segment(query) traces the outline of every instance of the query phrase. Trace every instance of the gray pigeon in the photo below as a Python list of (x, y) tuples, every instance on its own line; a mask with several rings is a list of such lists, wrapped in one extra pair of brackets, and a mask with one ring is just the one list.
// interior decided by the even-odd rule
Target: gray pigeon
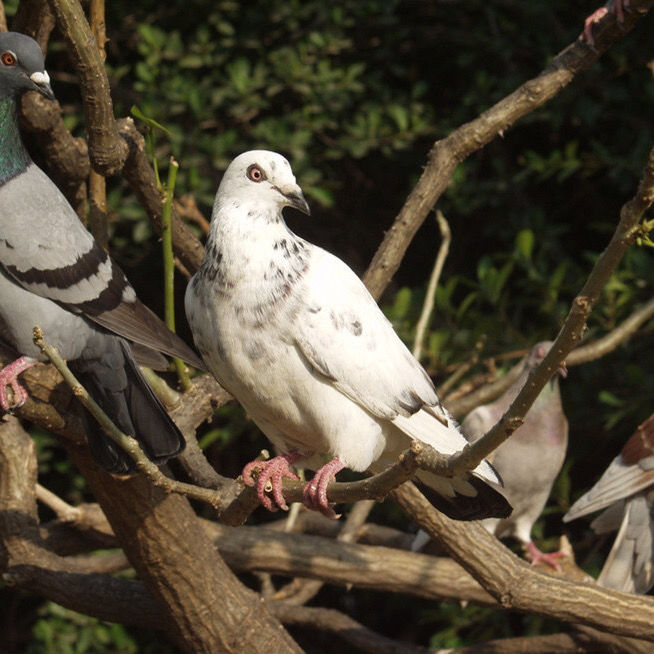
[[(0, 371), (0, 405), (5, 412), (24, 402), (27, 394), (15, 377), (44, 357), (32, 342), (33, 325), (41, 326), (48, 341), (55, 345), (90, 393), (122, 431), (135, 437), (152, 460), (158, 463), (178, 454), (184, 448), (184, 439), (140, 373), (128, 341), (135, 342), (143, 360), (149, 362), (163, 360), (159, 352), (177, 356), (198, 367), (204, 367), (199, 357), (140, 302), (122, 272), (80, 222), (75, 212), (54, 184), (31, 160), (21, 140), (17, 117), (17, 101), (24, 91), (36, 90), (49, 99), (54, 99), (40, 48), (31, 37), (16, 33), (1, 33), (0, 38), (0, 338), (22, 356)], [(96, 422), (89, 417), (89, 443), (96, 460), (110, 472), (124, 473), (133, 469), (132, 460), (107, 437)], [(6, 386), (13, 389), (13, 405), (8, 401)]]
[[(305, 504), (334, 517), (326, 496), (327, 485), (342, 468), (377, 471), (396, 461), (399, 454), (416, 438), (449, 455), (460, 450), (467, 444), (450, 415), (441, 406), (429, 377), (399, 338), (358, 277), (341, 260), (291, 233), (282, 218), (282, 208), (293, 207), (308, 215), (309, 208), (287, 160), (276, 152), (252, 151), (237, 156), (226, 171), (217, 192), (204, 261), (186, 289), (186, 311), (198, 349), (218, 381), (236, 397), (263, 432), (283, 454), (266, 462), (256, 461), (244, 468), (243, 480), (253, 486), (252, 471), (261, 469), (256, 481), (259, 500), (272, 511), (275, 507), (263, 490), (269, 480), (276, 506), (287, 509), (281, 486), (282, 476), (297, 478), (290, 468), (297, 460), (317, 473), (305, 487)], [(511, 507), (498, 489), (499, 479), (485, 461), (474, 472), (451, 478), (442, 478), (420, 471), (417, 478), (431, 489), (430, 500), (445, 513), (459, 520), (508, 515)]]
[[(489, 459), (503, 480), (505, 493), (514, 509), (510, 517), (501, 520), (491, 519), (484, 522), (484, 526), (498, 537), (513, 536), (521, 542), (533, 564), (541, 561), (558, 569), (557, 559), (564, 555), (559, 552), (546, 554), (541, 552), (532, 541), (531, 532), (533, 525), (540, 515), (548, 498), (553, 484), (562, 466), (567, 448), (568, 432), (568, 422), (563, 412), (559, 388), (559, 372), (565, 375), (565, 369), (558, 371), (543, 389), (525, 417), (523, 425), (490, 455)], [(538, 366), (551, 347), (552, 342), (546, 341), (535, 345), (525, 360), (523, 369), (519, 377), (507, 391), (493, 403), (476, 408), (464, 420), (461, 427), (464, 435), (475, 442), (496, 424), (509, 407), (525, 383), (532, 370)]]
[(640, 425), (595, 485), (573, 505), (563, 519), (567, 522), (602, 509), (607, 509), (592, 522), (591, 526), (597, 534), (618, 531), (613, 545), (597, 581), (601, 586), (627, 592), (646, 593), (654, 584), (654, 414)]

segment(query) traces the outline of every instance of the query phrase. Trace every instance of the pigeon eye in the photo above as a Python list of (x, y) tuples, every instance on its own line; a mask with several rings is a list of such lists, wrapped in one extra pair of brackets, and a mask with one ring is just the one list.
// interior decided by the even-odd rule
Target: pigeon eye
[(252, 181), (258, 183), (262, 181), (266, 178), (264, 173), (258, 165), (254, 164), (249, 166), (247, 170), (247, 177)]
[(9, 66), (14, 66), (16, 63), (16, 57), (10, 52), (4, 52), (0, 57), (1, 60), (4, 65)]

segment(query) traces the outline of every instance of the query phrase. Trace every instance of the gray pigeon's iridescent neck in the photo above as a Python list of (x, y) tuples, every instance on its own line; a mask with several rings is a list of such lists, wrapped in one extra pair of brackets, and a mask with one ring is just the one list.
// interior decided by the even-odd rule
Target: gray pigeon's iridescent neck
[(31, 160), (28, 153), (23, 144), (20, 134), (18, 125), (16, 101), (12, 98), (5, 98), (0, 101), (0, 186), (25, 170)]

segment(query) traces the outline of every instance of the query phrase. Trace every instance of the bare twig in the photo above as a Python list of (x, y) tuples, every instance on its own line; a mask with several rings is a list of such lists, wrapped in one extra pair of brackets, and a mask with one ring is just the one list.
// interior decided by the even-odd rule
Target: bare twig
[(424, 339), (433, 308), (437, 286), (439, 281), (443, 266), (448, 254), (451, 240), (451, 232), (449, 224), (440, 210), (436, 211), (436, 218), (441, 236), (442, 241), (437, 254), (434, 265), (427, 288), (425, 298), (420, 317), (417, 323), (413, 349), (414, 356), (419, 360), (421, 356)]
[(157, 396), (164, 404), (168, 409), (172, 409), (180, 404), (182, 395), (173, 389), (160, 377), (152, 369), (142, 366), (140, 368), (149, 385), (151, 386)]
[[(177, 173), (179, 165), (171, 155), (167, 181), (164, 193), (165, 198), (162, 209), (162, 244), (164, 267), (164, 289), (165, 321), (167, 326), (172, 332), (176, 332), (175, 318), (174, 279), (175, 269), (173, 256), (171, 216)], [(179, 357), (172, 357), (182, 390), (187, 391), (191, 387), (189, 375), (185, 364)]]
[[(336, 537), (336, 541), (352, 543), (357, 541), (360, 531), (375, 503), (373, 500), (361, 500), (354, 504)], [(317, 594), (325, 582), (318, 580), (310, 580), (297, 578), (274, 594), (275, 599), (282, 599), (292, 604), (297, 605), (305, 604)]]
[(522, 360), (509, 369), (506, 374), (494, 381), (483, 385), (476, 390), (462, 397), (453, 400), (447, 399), (444, 403), (447, 409), (451, 412), (454, 417), (458, 418), (466, 414), (477, 406), (487, 403), (498, 397), (512, 385), (518, 378), (523, 368)]
[(612, 273), (626, 252), (645, 228), (639, 224), (644, 212), (654, 203), (654, 146), (650, 151), (636, 195), (622, 207), (619, 222), (609, 244), (597, 260), (582, 289), (573, 302), (569, 313), (552, 347), (539, 366), (530, 375), (527, 381), (507, 411), (496, 425), (482, 438), (468, 446), (459, 454), (453, 456), (444, 472), (455, 473), (472, 469), (511, 435), (521, 425), (524, 416), (544, 386), (558, 368), (575, 345), (581, 341), (588, 316)]
[[(654, 316), (654, 300), (650, 300), (636, 310), (617, 327), (603, 337), (580, 346), (572, 350), (565, 360), (568, 367), (572, 367), (583, 364), (607, 355), (633, 335), (646, 322)], [(483, 385), (471, 392), (456, 398), (449, 397), (445, 399), (444, 403), (453, 416), (459, 418), (478, 406), (492, 401), (504, 393), (518, 377), (522, 368), (520, 361), (501, 377)], [(512, 358), (524, 355), (525, 351), (496, 355), (493, 359)], [(467, 362), (456, 371), (463, 369), (468, 370)], [(439, 387), (439, 394), (443, 392), (444, 384)]]
[(579, 347), (572, 351), (566, 359), (566, 366), (572, 366), (578, 365), (592, 361), (602, 357), (616, 349), (618, 346), (631, 336), (647, 321), (654, 316), (654, 298), (636, 310), (625, 320), (617, 327), (603, 337)]
[(466, 362), (462, 364), (441, 384), (437, 388), (438, 395), (442, 398), (451, 388), (455, 386), (460, 379), (479, 361), (479, 357), (485, 342), (485, 336), (482, 336), (475, 344), (472, 353)]
[(208, 235), (210, 228), (210, 224), (197, 206), (194, 196), (190, 194), (184, 194), (175, 199), (175, 206), (180, 217), (184, 218), (198, 225), (204, 234)]
[[(109, 240), (108, 227), (106, 193), (106, 179), (92, 168), (89, 175), (89, 227), (97, 241), (106, 248)], [(105, 7), (104, 0), (91, 0), (89, 7), (89, 23), (97, 45), (101, 60), (104, 62), (106, 58), (105, 44), (107, 40), (106, 36)]]
[[(129, 149), (129, 153), (123, 169), (123, 175), (147, 213), (155, 228), (160, 234), (162, 230), (161, 220), (163, 201), (157, 185), (155, 176), (145, 151), (144, 139), (135, 126), (134, 122), (130, 117), (118, 121), (118, 127), (120, 134), (127, 144)], [(202, 261), (204, 254), (204, 248), (191, 229), (180, 219), (174, 205), (172, 211), (172, 231), (173, 247), (182, 264), (193, 273), (197, 271)]]
[(191, 498), (216, 506), (220, 504), (220, 494), (214, 491), (171, 479), (163, 474), (158, 466), (148, 459), (134, 438), (121, 432), (112, 422), (73, 375), (55, 348), (46, 343), (41, 329), (37, 325), (34, 329), (34, 342), (50, 360), (67, 382), (78, 399), (100, 424), (105, 433), (130, 455), (140, 470), (157, 486), (170, 493), (176, 492)]
[(12, 21), (12, 30), (27, 34), (36, 40), (44, 53), (45, 53), (49, 37), (54, 27), (55, 23), (54, 17), (47, 3), (42, 0), (22, 0), (18, 4), (17, 12)]
[(73, 521), (77, 519), (79, 515), (79, 510), (75, 507), (67, 503), (49, 490), (39, 484), (36, 484), (36, 498), (55, 512), (59, 519), (65, 521)]
[(580, 41), (576, 41), (554, 57), (541, 74), (525, 83), (474, 120), (461, 126), (447, 137), (435, 143), (428, 155), (429, 161), (375, 255), (364, 277), (364, 281), (374, 297), (379, 298), (400, 264), (411, 240), (440, 196), (449, 184), (456, 166), (468, 156), (488, 143), (498, 135), (504, 133), (514, 123), (555, 96), (581, 72), (589, 68), (609, 46), (625, 36), (654, 4), (654, 0), (631, 0), (631, 11), (621, 26), (614, 20), (603, 21), (595, 32), (596, 44), (593, 48)]
[(526, 637), (508, 638), (493, 640), (449, 650), (449, 654), (589, 654), (593, 653), (612, 654), (647, 654), (651, 649), (651, 643), (625, 638), (603, 633), (597, 630), (588, 629), (583, 631), (575, 630), (570, 633), (563, 633)]
[(0, 0), (0, 32), (7, 32), (8, 30), (5, 8), (4, 7), (4, 3)]

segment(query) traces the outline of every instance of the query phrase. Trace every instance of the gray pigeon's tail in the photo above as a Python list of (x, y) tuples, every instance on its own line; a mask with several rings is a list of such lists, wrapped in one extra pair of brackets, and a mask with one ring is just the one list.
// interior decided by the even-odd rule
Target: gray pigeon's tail
[[(108, 334), (102, 334), (102, 353), (91, 358), (80, 358), (70, 362), (70, 368), (93, 398), (122, 432), (135, 438), (150, 460), (156, 463), (161, 463), (181, 453), (185, 446), (184, 438), (142, 375), (132, 355), (129, 344), (121, 338)], [(136, 469), (132, 458), (107, 436), (94, 418), (88, 416), (88, 428), (87, 432), (90, 449), (97, 462), (107, 471), (118, 474), (128, 473)]]

